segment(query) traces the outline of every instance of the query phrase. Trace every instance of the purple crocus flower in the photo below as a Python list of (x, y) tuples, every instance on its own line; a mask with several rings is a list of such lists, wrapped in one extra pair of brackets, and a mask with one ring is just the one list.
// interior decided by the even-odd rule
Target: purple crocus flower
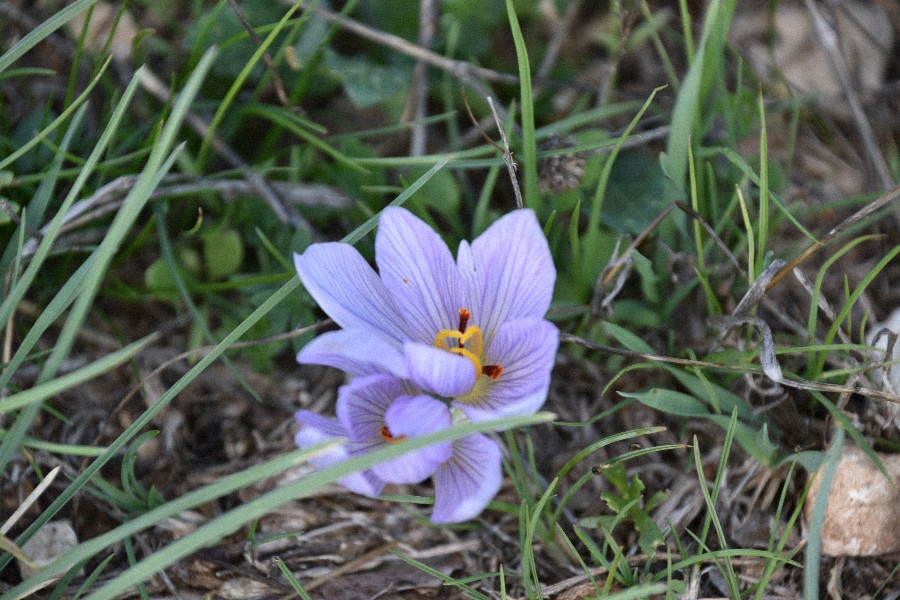
[(423, 392), (448, 398), (473, 422), (536, 412), (545, 401), (558, 341), (558, 329), (544, 318), (552, 297), (555, 271), (547, 243), (532, 210), (516, 210), (501, 218), (470, 244), (462, 241), (455, 260), (438, 234), (404, 208), (390, 207), (383, 211), (376, 239), (377, 274), (354, 248), (344, 243), (314, 244), (294, 259), (298, 273), (309, 293), (342, 329), (319, 336), (299, 353), (298, 362), (334, 366), (355, 376), (387, 373), (412, 383)]
[[(322, 417), (308, 411), (297, 412), (297, 420), (302, 424), (296, 438), (297, 446), (307, 447), (335, 437), (347, 437), (346, 444), (319, 458), (315, 466), (321, 468), (385, 445), (450, 428), (453, 420), (451, 411), (444, 402), (416, 392), (409, 386), (389, 374), (358, 377), (340, 389), (337, 407), (338, 419)], [(418, 483), (433, 475), (435, 486), (435, 504), (431, 520), (444, 523), (465, 521), (478, 515), (499, 490), (502, 480), (501, 451), (497, 444), (487, 436), (476, 434), (413, 451), (340, 481), (347, 489), (370, 496), (377, 496), (385, 483)]]
[[(426, 395), (410, 394), (411, 390), (399, 380), (389, 375), (374, 375), (355, 379), (340, 389), (336, 411), (338, 419), (348, 431), (350, 442), (348, 449), (353, 454), (366, 452), (378, 447), (450, 428), (452, 424), (452, 417), (445, 403)], [(450, 441), (411, 452), (372, 467), (372, 472), (383, 481), (400, 484), (420, 483), (432, 475), (442, 463), (450, 458), (452, 450)]]
[[(309, 448), (335, 439), (348, 437), (346, 429), (335, 417), (325, 417), (309, 410), (301, 410), (296, 413), (295, 418), (301, 426), (295, 436), (295, 444), (302, 449)], [(339, 480), (340, 484), (352, 491), (359, 494), (374, 497), (381, 493), (385, 483), (376, 476), (369, 469), (360, 473), (356, 473)], [(317, 469), (324, 469), (341, 462), (350, 457), (351, 453), (347, 445), (343, 444), (333, 448), (326, 452), (311, 459), (310, 463)]]

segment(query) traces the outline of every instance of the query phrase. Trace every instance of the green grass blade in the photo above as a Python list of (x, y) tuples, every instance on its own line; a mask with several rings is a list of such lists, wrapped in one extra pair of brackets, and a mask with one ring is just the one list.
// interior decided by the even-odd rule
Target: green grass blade
[[(76, 199), (101, 158), (114, 134), (136, 89), (140, 76), (140, 70), (132, 79), (122, 96), (105, 129), (85, 163), (63, 202), (47, 229), (26, 270), (0, 306), (0, 322), (6, 322), (29, 288), (43, 266), (43, 262), (50, 252), (69, 209)], [(73, 121), (73, 129), (77, 129), (79, 118)], [(83, 114), (84, 108), (78, 113)]]
[[(688, 148), (694, 133), (701, 96), (701, 89), (704, 64), (710, 60), (709, 56), (720, 49), (711, 47), (710, 41), (716, 23), (721, 5), (721, 0), (715, 0), (709, 4), (700, 42), (678, 94), (672, 116), (671, 129), (665, 155), (661, 159), (666, 172), (673, 187), (671, 194), (685, 197), (685, 181), (687, 172)], [(688, 32), (685, 39), (689, 39)]]
[(540, 193), (538, 184), (536, 143), (533, 92), (529, 60), (526, 46), (516, 14), (513, 0), (506, 0), (506, 7), (517, 56), (520, 85), (521, 118), (522, 134), (522, 157), (524, 165), (524, 184), (523, 199), (525, 207), (534, 209), (540, 217)]
[(219, 106), (211, 122), (198, 151), (196, 163), (200, 166), (204, 164), (213, 138), (225, 114), (232, 104), (236, 96), (254, 68), (296, 11), (304, 5), (298, 1), (293, 4), (263, 41), (257, 48), (250, 59), (237, 76)]
[(107, 60), (97, 74), (86, 87), (84, 91), (55, 119), (42, 130), (26, 143), (0, 161), (0, 170), (4, 169), (45, 139), (61, 125), (67, 121), (74, 111), (76, 111), (82, 103), (86, 101), (94, 87), (98, 84), (110, 61)]
[(0, 415), (32, 404), (39, 403), (62, 392), (92, 379), (124, 363), (157, 338), (157, 334), (147, 336), (72, 372), (14, 394), (0, 400)]
[(804, 600), (819, 600), (819, 583), (822, 539), (821, 535), (824, 523), (826, 509), (832, 485), (842, 453), (844, 438), (844, 429), (838, 428), (831, 446), (827, 452), (823, 473), (810, 517), (809, 532), (805, 554), (803, 596)]
[(76, 16), (94, 4), (97, 0), (79, 0), (61, 10), (30, 32), (0, 57), (0, 74), (28, 51)]

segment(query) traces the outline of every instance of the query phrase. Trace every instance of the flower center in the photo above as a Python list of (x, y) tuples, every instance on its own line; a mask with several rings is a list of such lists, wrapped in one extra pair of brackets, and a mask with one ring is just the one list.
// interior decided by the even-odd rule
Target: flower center
[(483, 365), (481, 359), (484, 347), (483, 333), (478, 326), (468, 324), (472, 313), (466, 308), (460, 308), (459, 313), (459, 324), (457, 330), (445, 329), (439, 331), (435, 338), (435, 347), (462, 356), (471, 361), (476, 371), (476, 379), (483, 374), (495, 381), (499, 378), (504, 368), (500, 365)]

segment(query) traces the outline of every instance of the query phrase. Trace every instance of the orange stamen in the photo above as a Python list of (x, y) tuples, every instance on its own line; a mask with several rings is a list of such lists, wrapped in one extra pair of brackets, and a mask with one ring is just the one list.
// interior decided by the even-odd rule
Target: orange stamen
[(481, 370), (481, 373), (487, 376), (492, 380), (495, 381), (502, 375), (503, 371), (503, 366), (499, 365), (484, 365)]
[(396, 443), (405, 440), (406, 436), (402, 435), (397, 437), (393, 436), (385, 424), (380, 429), (381, 436), (384, 441), (388, 443)]

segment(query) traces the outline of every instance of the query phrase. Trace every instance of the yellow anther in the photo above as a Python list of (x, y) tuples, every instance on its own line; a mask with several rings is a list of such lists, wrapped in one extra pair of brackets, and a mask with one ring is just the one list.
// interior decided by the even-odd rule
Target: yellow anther
[(482, 365), (479, 357), (474, 353), (469, 351), (464, 348), (452, 348), (449, 352), (460, 355), (470, 360), (475, 368), (476, 373), (476, 377), (481, 373)]
[(444, 329), (437, 333), (435, 340), (435, 345), (437, 348), (450, 351), (451, 349), (447, 341), (449, 339), (453, 339), (460, 340), (463, 335), (461, 332), (454, 330)]
[[(442, 329), (436, 336), (434, 344), (437, 348), (456, 354), (463, 356), (471, 361), (476, 371), (476, 377), (482, 373), (481, 355), (483, 351), (483, 334), (479, 327), (475, 326), (468, 326), (464, 333), (457, 330)], [(456, 346), (452, 346), (450, 340), (456, 340)]]

